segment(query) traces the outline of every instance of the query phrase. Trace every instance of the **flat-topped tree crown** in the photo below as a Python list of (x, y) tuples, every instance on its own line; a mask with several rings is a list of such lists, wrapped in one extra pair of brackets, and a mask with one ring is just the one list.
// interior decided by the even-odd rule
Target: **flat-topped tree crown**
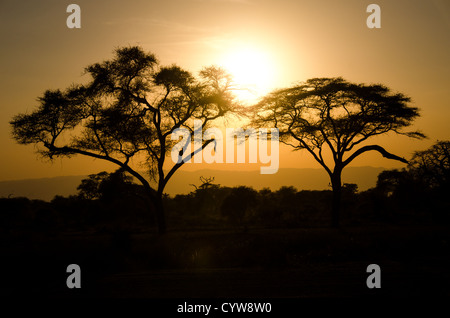
[[(410, 98), (400, 93), (394, 93), (386, 86), (378, 84), (374, 85), (357, 84), (338, 78), (313, 78), (290, 88), (277, 90), (264, 97), (253, 109), (255, 114), (253, 124), (257, 126), (263, 126), (272, 125), (279, 129), (280, 140), (297, 150), (306, 149), (322, 167), (326, 170), (330, 177), (334, 195), (333, 212), (333, 225), (337, 226), (338, 220), (342, 169), (360, 155), (369, 151), (377, 151), (386, 158), (407, 163), (405, 159), (389, 152), (380, 145), (362, 145), (372, 137), (392, 132), (414, 138), (425, 138), (424, 134), (419, 131), (405, 131), (419, 115), (418, 108), (409, 105)], [(332, 159), (328, 161), (324, 153), (329, 153)]]
[[(19, 114), (10, 122), (14, 138), (21, 144), (38, 144), (40, 153), (46, 157), (83, 155), (112, 162), (138, 179), (147, 190), (148, 195), (156, 208), (157, 219), (160, 232), (165, 232), (165, 221), (162, 200), (163, 191), (170, 178), (185, 161), (172, 165), (166, 172), (165, 160), (175, 142), (170, 135), (178, 128), (185, 127), (193, 134), (193, 120), (201, 120), (203, 130), (213, 120), (233, 112), (236, 107), (233, 96), (230, 92), (230, 77), (222, 70), (215, 67), (204, 68), (197, 77), (177, 65), (161, 66), (153, 54), (145, 52), (142, 48), (134, 46), (116, 49), (112, 59), (88, 66), (85, 70), (91, 79), (86, 85), (74, 85), (65, 90), (47, 90), (40, 99), (38, 107), (31, 114)], [(131, 158), (145, 165), (150, 175), (157, 183), (156, 189), (151, 188), (148, 180), (130, 166)], [(214, 140), (206, 140), (191, 153), (198, 152)]]

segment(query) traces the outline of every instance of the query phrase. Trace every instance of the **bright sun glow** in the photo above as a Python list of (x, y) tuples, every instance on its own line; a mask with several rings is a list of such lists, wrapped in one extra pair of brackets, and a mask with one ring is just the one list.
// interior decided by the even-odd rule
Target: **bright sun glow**
[(250, 104), (257, 101), (257, 99), (266, 94), (273, 88), (274, 80), (274, 67), (268, 54), (261, 50), (257, 50), (252, 48), (242, 48), (231, 51), (223, 57), (222, 66), (232, 75), (234, 83), (237, 89), (234, 91), (238, 99), (246, 103)]

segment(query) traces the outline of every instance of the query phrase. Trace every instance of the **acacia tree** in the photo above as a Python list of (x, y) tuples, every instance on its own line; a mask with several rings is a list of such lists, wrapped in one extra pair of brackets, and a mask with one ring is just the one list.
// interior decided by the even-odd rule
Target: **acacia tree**
[[(87, 66), (85, 72), (90, 75), (90, 81), (84, 85), (74, 85), (65, 90), (47, 90), (39, 100), (39, 105), (32, 113), (16, 115), (11, 122), (14, 139), (21, 144), (39, 144), (38, 150), (42, 156), (50, 158), (77, 155), (81, 155), (112, 162), (139, 180), (155, 208), (159, 233), (167, 231), (162, 200), (165, 187), (170, 178), (183, 164), (184, 159), (172, 164), (165, 161), (176, 141), (171, 139), (172, 133), (178, 128), (186, 128), (193, 135), (193, 120), (201, 120), (201, 129), (206, 129), (212, 121), (233, 111), (236, 105), (230, 92), (230, 77), (222, 69), (214, 67), (204, 68), (197, 77), (177, 66), (160, 66), (154, 55), (146, 52), (141, 47), (123, 47), (115, 50), (113, 59)], [(191, 156), (205, 148), (214, 139), (204, 140), (190, 154)], [(147, 170), (149, 177), (135, 169), (143, 166)], [(156, 182), (156, 186), (151, 186), (151, 179)], [(136, 165), (131, 166), (131, 159)]]
[[(362, 154), (371, 151), (376, 151), (386, 158), (407, 163), (405, 159), (391, 153), (376, 144), (361, 146), (369, 138), (391, 132), (415, 138), (425, 138), (423, 134), (417, 131), (404, 132), (403, 128), (410, 126), (415, 118), (419, 116), (418, 109), (408, 105), (410, 98), (400, 93), (393, 93), (386, 87), (382, 85), (368, 85), (351, 83), (340, 78), (314, 78), (291, 88), (277, 90), (267, 95), (254, 107), (255, 117), (253, 121), (254, 125), (266, 127), (268, 123), (279, 129), (280, 141), (291, 146), (296, 150), (306, 149), (326, 171), (330, 178), (333, 192), (332, 207), (332, 226), (336, 228), (339, 224), (340, 205), (342, 184), (341, 177), (343, 169), (357, 157)], [(327, 160), (327, 153), (332, 159)]]
[(415, 152), (408, 166), (409, 170), (417, 179), (421, 179), (421, 181), (426, 183), (430, 188), (434, 189), (439, 188), (448, 189), (450, 182), (450, 141), (437, 141), (436, 143), (426, 150)]

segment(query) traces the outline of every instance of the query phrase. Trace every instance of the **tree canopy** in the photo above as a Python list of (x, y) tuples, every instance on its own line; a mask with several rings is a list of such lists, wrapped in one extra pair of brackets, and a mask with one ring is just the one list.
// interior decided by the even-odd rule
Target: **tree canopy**
[(418, 178), (419, 178), (431, 188), (448, 188), (450, 185), (450, 141), (437, 141), (436, 143), (426, 150), (415, 152), (409, 163), (409, 170)]
[[(369, 138), (391, 132), (415, 138), (422, 138), (426, 137), (419, 131), (404, 131), (419, 115), (418, 108), (409, 105), (410, 98), (400, 93), (393, 93), (388, 87), (378, 84), (374, 85), (356, 84), (339, 78), (312, 78), (303, 83), (289, 88), (277, 90), (264, 97), (254, 108), (255, 116), (253, 123), (258, 126), (272, 125), (279, 129), (280, 141), (291, 146), (296, 150), (306, 149), (322, 167), (326, 170), (330, 177), (335, 197), (333, 208), (334, 224), (338, 222), (337, 215), (340, 198), (342, 169), (353, 161), (358, 156), (369, 151), (377, 151), (386, 158), (396, 160), (407, 163), (407, 160), (389, 152), (378, 144), (363, 145)], [(326, 153), (330, 155), (333, 160), (327, 161)]]
[[(165, 224), (161, 198), (165, 187), (169, 179), (184, 162), (173, 164), (166, 172), (166, 159), (176, 141), (171, 140), (171, 134), (178, 128), (186, 128), (193, 134), (193, 120), (201, 120), (202, 129), (207, 129), (211, 122), (232, 112), (237, 107), (230, 90), (231, 77), (218, 67), (206, 67), (196, 76), (176, 65), (161, 66), (155, 56), (137, 46), (117, 48), (112, 59), (88, 66), (85, 70), (91, 79), (86, 85), (73, 85), (65, 90), (47, 90), (38, 100), (39, 106), (31, 113), (16, 115), (11, 122), (13, 136), (20, 144), (38, 144), (40, 155), (50, 158), (65, 156), (83, 155), (112, 162), (138, 179), (148, 191), (149, 196), (157, 207), (160, 232), (165, 232)], [(142, 164), (157, 184), (155, 191), (151, 188), (148, 177), (138, 172), (136, 167), (142, 168)], [(191, 153), (197, 153), (213, 140), (206, 140)], [(131, 159), (140, 164), (130, 166)]]

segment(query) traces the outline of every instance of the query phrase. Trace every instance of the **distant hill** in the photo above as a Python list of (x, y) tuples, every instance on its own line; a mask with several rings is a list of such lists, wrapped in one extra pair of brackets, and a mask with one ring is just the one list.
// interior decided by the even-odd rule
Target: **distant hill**
[[(293, 186), (300, 190), (320, 190), (329, 189), (329, 181), (328, 176), (324, 170), (320, 169), (307, 169), (285, 168), (272, 175), (260, 175), (259, 170), (249, 171), (201, 170), (193, 171), (180, 171), (175, 174), (167, 185), (166, 192), (171, 195), (188, 193), (196, 189), (190, 184), (201, 185), (200, 177), (215, 177), (214, 183), (224, 186), (237, 186), (241, 185), (250, 186), (258, 190), (267, 187), (276, 190), (283, 186)], [(62, 177), (4, 181), (0, 181), (0, 197), (18, 197), (23, 196), (32, 199), (39, 199), (49, 201), (56, 195), (68, 196), (77, 193), (76, 188), (86, 176), (64, 176)], [(343, 183), (356, 183), (361, 191), (375, 186), (378, 174), (386, 168), (364, 167), (349, 167), (344, 170), (343, 177)]]
[(39, 199), (49, 201), (56, 195), (68, 196), (77, 192), (76, 188), (86, 176), (64, 176), (60, 177), (31, 179), (4, 181), (0, 181), (0, 197), (26, 197), (32, 199)]

